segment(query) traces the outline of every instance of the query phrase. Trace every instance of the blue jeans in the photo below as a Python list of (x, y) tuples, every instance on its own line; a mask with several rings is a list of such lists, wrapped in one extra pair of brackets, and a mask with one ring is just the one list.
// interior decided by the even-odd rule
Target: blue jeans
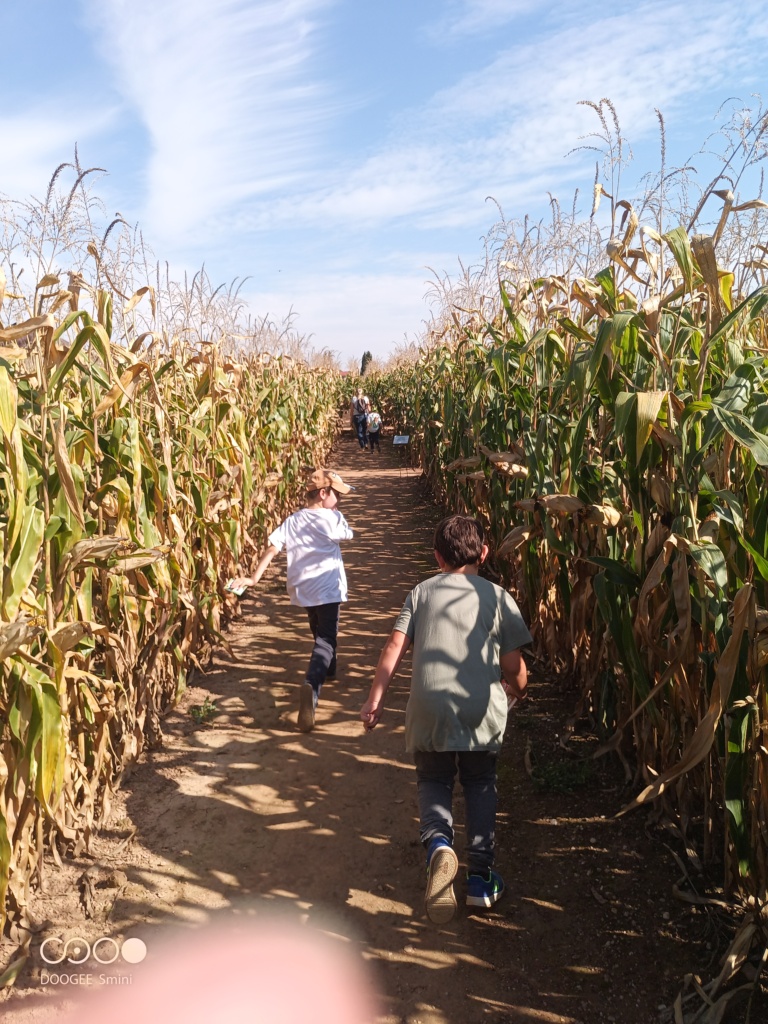
[(496, 770), (497, 754), (486, 751), (457, 751), (435, 752), (417, 751), (414, 755), (417, 777), (417, 789), (420, 818), (420, 838), (426, 849), (432, 839), (442, 835), (452, 846), (454, 838), (452, 807), (452, 797), (457, 768), (465, 799), (465, 827), (468, 871), (486, 873), (494, 862), (496, 804), (497, 806)]
[(367, 437), (367, 418), (365, 414), (356, 414), (353, 418), (357, 436), (360, 447), (364, 449), (366, 447)]
[(319, 696), (320, 690), (328, 675), (336, 675), (336, 654), (340, 607), (340, 603), (332, 603), (306, 608), (312, 633), (315, 641), (305, 680), (311, 684), (315, 692)]

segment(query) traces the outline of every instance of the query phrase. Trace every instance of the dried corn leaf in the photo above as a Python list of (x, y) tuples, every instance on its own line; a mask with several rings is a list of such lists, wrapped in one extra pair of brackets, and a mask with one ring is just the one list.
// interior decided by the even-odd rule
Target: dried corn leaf
[(480, 456), (471, 456), (454, 459), (452, 462), (445, 466), (445, 471), (450, 472), (460, 469), (472, 468), (481, 465), (481, 460)]
[(733, 630), (727, 644), (718, 661), (709, 709), (697, 727), (693, 736), (677, 764), (657, 778), (654, 783), (648, 786), (628, 805), (618, 813), (622, 814), (661, 795), (670, 784), (700, 763), (708, 754), (714, 741), (718, 723), (727, 703), (738, 661), (743, 632), (748, 623), (749, 608), (753, 590), (751, 584), (745, 584), (735, 597)]
[(539, 536), (541, 532), (540, 528), (530, 525), (521, 525), (508, 532), (499, 545), (496, 552), (498, 556), (504, 556), (513, 553), (515, 550), (534, 536)]
[(55, 327), (55, 321), (51, 315), (48, 314), (31, 318), (21, 323), (10, 326), (6, 328), (0, 328), (0, 340), (11, 341), (25, 337), (36, 330), (44, 329), (48, 329), (52, 331)]
[(565, 515), (578, 512), (584, 508), (584, 503), (578, 498), (572, 495), (556, 494), (543, 496), (538, 499), (540, 504), (550, 513)]
[(157, 548), (144, 551), (138, 550), (127, 556), (119, 556), (110, 564), (110, 569), (120, 572), (128, 572), (139, 569), (155, 563), (167, 557), (169, 550)]
[(151, 373), (151, 367), (144, 361), (136, 363), (123, 373), (119, 380), (99, 403), (94, 411), (94, 417), (98, 417), (110, 408), (122, 397), (132, 400), (141, 382), (140, 380), (142, 373), (147, 372)]
[(29, 643), (42, 632), (41, 628), (21, 618), (14, 622), (0, 624), (0, 662), (12, 656)]
[(514, 479), (524, 479), (528, 477), (529, 471), (527, 467), (517, 463), (511, 464), (500, 462), (494, 465), (494, 470), (499, 473), (507, 477)]
[(617, 527), (621, 522), (623, 517), (620, 511), (609, 505), (589, 505), (581, 510), (580, 519), (584, 522), (605, 527)]
[(59, 414), (54, 433), (54, 456), (60, 483), (65, 495), (66, 501), (73, 515), (82, 528), (85, 529), (85, 522), (82, 504), (77, 492), (70, 464), (70, 457), (67, 447), (64, 432), (64, 425), (66, 417), (65, 407), (60, 403)]
[(142, 299), (144, 295), (149, 294), (151, 303), (153, 317), (155, 312), (155, 293), (152, 286), (147, 285), (138, 289), (130, 298), (123, 308), (123, 314), (126, 315), (134, 309)]

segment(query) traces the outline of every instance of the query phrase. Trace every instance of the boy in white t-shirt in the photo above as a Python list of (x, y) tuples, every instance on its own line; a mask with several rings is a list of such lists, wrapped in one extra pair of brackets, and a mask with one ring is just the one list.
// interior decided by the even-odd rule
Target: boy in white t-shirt
[(337, 640), (340, 604), (347, 601), (347, 584), (339, 542), (353, 538), (353, 532), (336, 507), (340, 496), (354, 489), (332, 470), (320, 468), (314, 470), (307, 480), (307, 505), (287, 518), (268, 538), (268, 546), (257, 565), (252, 577), (240, 577), (230, 581), (229, 588), (234, 591), (257, 584), (275, 555), (285, 547), (287, 556), (287, 589), (291, 604), (306, 608), (314, 640), (314, 645), (305, 680), (301, 687), (298, 722), (301, 731), (308, 732), (314, 727), (316, 708), (321, 687), (326, 679), (335, 677)]

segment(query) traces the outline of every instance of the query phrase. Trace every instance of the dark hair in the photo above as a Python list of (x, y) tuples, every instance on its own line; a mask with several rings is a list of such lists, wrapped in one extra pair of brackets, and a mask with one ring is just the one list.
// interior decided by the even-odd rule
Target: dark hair
[(305, 496), (308, 501), (313, 502), (319, 499), (321, 490), (332, 491), (336, 494), (337, 498), (340, 498), (340, 492), (330, 486), (323, 487), (305, 492)]
[(483, 526), (479, 520), (468, 516), (452, 515), (442, 520), (436, 528), (433, 545), (434, 550), (438, 552), (449, 568), (456, 569), (479, 562), (485, 542)]

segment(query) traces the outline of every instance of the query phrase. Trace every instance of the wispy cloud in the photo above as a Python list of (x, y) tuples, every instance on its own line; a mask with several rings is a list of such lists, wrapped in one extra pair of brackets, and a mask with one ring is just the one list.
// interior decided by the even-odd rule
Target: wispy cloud
[(117, 112), (114, 107), (93, 107), (87, 110), (83, 105), (47, 103), (44, 107), (28, 109), (17, 115), (0, 115), (0, 137), (5, 140), (12, 157), (4, 159), (0, 181), (0, 192), (12, 199), (23, 200), (31, 196), (43, 197), (52, 173), (62, 160), (73, 160), (75, 142), (84, 143), (100, 135), (116, 120)]
[(452, 38), (468, 34), (488, 32), (514, 21), (522, 15), (541, 10), (542, 6), (539, 0), (450, 0), (442, 17), (430, 31), (432, 38), (437, 39)]
[(250, 197), (269, 194), (306, 171), (307, 160), (331, 100), (307, 74), (318, 16), (333, 0), (215, 0), (90, 0), (86, 0), (104, 39), (104, 58), (113, 64), (119, 90), (141, 118), (150, 136), (151, 154), (146, 172), (147, 203), (143, 219), (161, 240), (186, 235), (223, 209)]
[(255, 226), (268, 227), (297, 218), (308, 224), (341, 223), (370, 226), (405, 219), (420, 229), (466, 226), (486, 220), (485, 198), (490, 194), (511, 212), (524, 213), (528, 202), (540, 202), (546, 193), (584, 182), (585, 156), (564, 157), (585, 136), (601, 127), (594, 113), (578, 101), (609, 96), (615, 103), (624, 133), (633, 141), (642, 141), (658, 130), (654, 106), (672, 117), (690, 97), (728, 88), (732, 74), (759, 64), (759, 39), (751, 49), (739, 43), (753, 14), (746, 6), (738, 16), (709, 0), (700, 6), (696, 33), (690, 33), (690, 7), (682, 2), (662, 3), (653, 1), (593, 23), (573, 21), (535, 40), (501, 49), (488, 65), (437, 94), (425, 108), (402, 119), (399, 134), (335, 182), (298, 197), (287, 197), (254, 212)]

